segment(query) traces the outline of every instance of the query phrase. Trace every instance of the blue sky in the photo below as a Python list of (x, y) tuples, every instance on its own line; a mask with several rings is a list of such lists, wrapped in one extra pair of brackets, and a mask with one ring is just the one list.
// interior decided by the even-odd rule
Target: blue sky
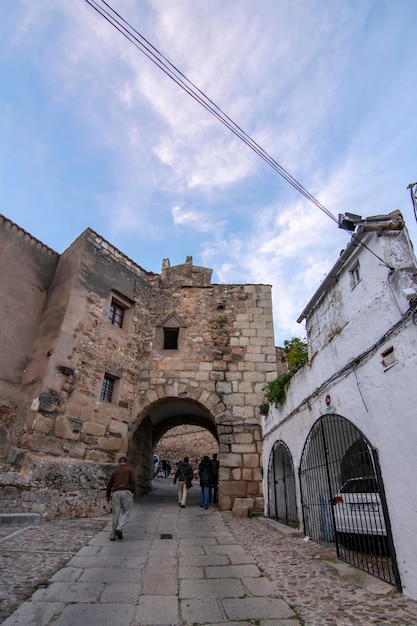
[[(175, 266), (191, 254), (194, 264), (213, 268), (213, 283), (272, 283), (276, 344), (305, 332), (296, 319), (350, 238), (336, 223), (309, 202), (149, 61), (83, 0), (3, 0), (0, 57), (0, 212), (61, 254), (84, 229), (90, 226), (145, 269), (159, 273), (165, 257)], [(417, 23), (416, 0), (272, 0), (113, 0), (110, 4), (269, 153), (335, 216), (346, 211), (366, 216), (401, 210), (416, 246), (417, 231), (407, 184), (417, 182), (416, 45), (412, 27)]]

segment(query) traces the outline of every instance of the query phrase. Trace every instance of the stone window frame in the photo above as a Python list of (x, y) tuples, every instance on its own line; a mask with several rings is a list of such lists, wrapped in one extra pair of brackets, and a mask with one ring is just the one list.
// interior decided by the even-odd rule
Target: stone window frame
[(119, 394), (120, 382), (120, 378), (108, 372), (104, 372), (102, 384), (100, 394), (100, 401), (107, 403), (117, 403), (118, 398)]
[[(184, 347), (187, 333), (187, 326), (176, 312), (173, 312), (165, 317), (157, 327), (157, 343), (163, 352), (172, 354), (179, 351)], [(176, 348), (165, 348), (165, 331), (178, 331), (177, 340), (177, 344)]]
[[(112, 288), (110, 295), (109, 301), (107, 309), (107, 321), (110, 325), (116, 329), (121, 330), (128, 332), (130, 328), (131, 322), (133, 315), (133, 301), (116, 290)], [(114, 320), (114, 315), (110, 316), (111, 306), (115, 306), (123, 311), (122, 320), (121, 325), (117, 324), (112, 321), (111, 316)]]

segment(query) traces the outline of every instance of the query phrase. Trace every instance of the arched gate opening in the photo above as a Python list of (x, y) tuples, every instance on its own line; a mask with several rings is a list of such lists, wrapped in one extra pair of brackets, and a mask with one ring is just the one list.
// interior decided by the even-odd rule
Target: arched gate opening
[(336, 542), (337, 557), (401, 589), (383, 483), (378, 460), (377, 452), (363, 434), (349, 420), (335, 414), (320, 417), (310, 431), (303, 450), (300, 468), (300, 481), (305, 535), (318, 542)]
[[(183, 425), (199, 426), (206, 430), (218, 441), (217, 429), (214, 418), (207, 408), (197, 401), (192, 399), (182, 399), (174, 397), (167, 397), (155, 401), (142, 412), (138, 419), (138, 425), (132, 434), (128, 450), (129, 459), (134, 467), (138, 486), (139, 495), (149, 492), (152, 487), (152, 481), (154, 474), (154, 453), (157, 445), (163, 435), (175, 427)], [(193, 454), (191, 449), (189, 455)]]
[(294, 528), (299, 528), (299, 522), (297, 512), (295, 478), (294, 467), (291, 454), (285, 443), (281, 441), (276, 441), (270, 455), (268, 467), (268, 510), (269, 516), (284, 524)]

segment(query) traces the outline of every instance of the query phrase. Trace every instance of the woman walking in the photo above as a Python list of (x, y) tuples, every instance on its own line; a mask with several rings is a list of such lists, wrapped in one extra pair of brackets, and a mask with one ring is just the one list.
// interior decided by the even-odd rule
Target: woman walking
[(192, 485), (193, 471), (191, 466), (189, 463), (189, 459), (187, 455), (182, 462), (180, 461), (174, 477), (174, 486), (178, 480), (178, 503), (181, 508), (185, 508), (187, 496), (187, 491)]
[(200, 495), (200, 507), (203, 507), (208, 510), (210, 492), (213, 482), (213, 472), (212, 465), (211, 461), (206, 454), (201, 461), (199, 465), (199, 473), (201, 490)]

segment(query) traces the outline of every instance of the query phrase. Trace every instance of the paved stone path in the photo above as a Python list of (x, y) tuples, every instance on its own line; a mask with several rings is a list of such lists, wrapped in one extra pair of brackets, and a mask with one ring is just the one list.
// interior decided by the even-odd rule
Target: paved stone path
[(20, 530), (0, 529), (1, 576), (0, 581), (0, 622), (7, 626), (107, 626), (156, 626), (204, 624), (208, 626), (294, 626), (299, 623), (308, 626), (417, 626), (417, 604), (398, 593), (390, 586), (336, 560), (333, 551), (312, 542), (284, 536), (265, 520), (233, 518), (230, 513), (219, 513), (214, 507), (206, 511), (197, 505), (198, 487), (191, 489), (186, 509), (178, 508), (175, 489), (170, 480), (157, 479), (153, 493), (136, 503), (122, 541), (109, 542), (110, 518), (83, 520), (59, 520)]

